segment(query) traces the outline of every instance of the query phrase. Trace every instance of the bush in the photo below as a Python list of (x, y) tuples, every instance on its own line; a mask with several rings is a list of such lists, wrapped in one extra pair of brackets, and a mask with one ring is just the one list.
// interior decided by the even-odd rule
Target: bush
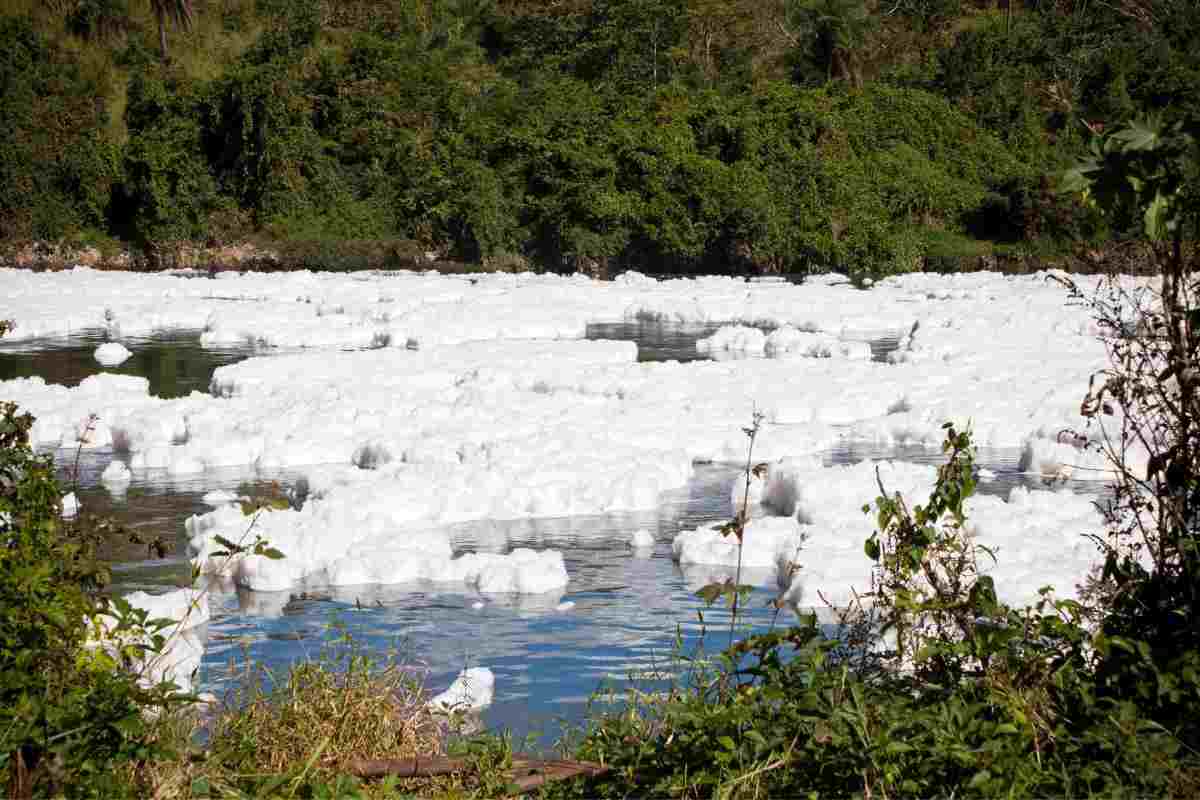
[(108, 120), (102, 104), (94, 102), (100, 87), (86, 77), (70, 53), (54, 45), (26, 19), (0, 15), (0, 238), (27, 238), (56, 239), (90, 226), (104, 227), (111, 190), (120, 175), (118, 150), (103, 134)]
[(204, 238), (208, 216), (223, 205), (201, 149), (201, 130), (198, 122), (199, 86), (179, 76), (160, 77), (150, 68), (136, 74), (130, 81), (126, 121), (130, 136), (125, 152), (125, 179), (121, 215), (129, 218), (134, 237), (144, 244)]
[(1094, 378), (1081, 411), (1090, 418), (1091, 436), (1116, 472), (1115, 496), (1105, 507), (1108, 529), (1099, 541), (1105, 551), (1103, 632), (1107, 643), (1100, 675), (1104, 691), (1136, 701), (1194, 752), (1200, 745), (1200, 623), (1200, 408), (1196, 400), (1200, 382), (1200, 256), (1191, 241), (1200, 229), (1200, 210), (1194, 182), (1200, 167), (1200, 141), (1176, 126), (1151, 118), (1134, 122), (1095, 141), (1094, 155), (1069, 176), (1068, 186), (1084, 195), (1105, 214), (1141, 220), (1151, 256), (1162, 281), (1135, 289), (1111, 280), (1090, 296), (1071, 284), (1074, 297), (1092, 307), (1109, 357), (1109, 367)]
[[(35, 457), (27, 441), (32, 417), (18, 414), (13, 403), (0, 404), (0, 541), (0, 616), (5, 622), (0, 628), (0, 770), (12, 796), (124, 796), (125, 789), (113, 770), (127, 763), (165, 755), (153, 745), (143, 713), (148, 709), (171, 707), (171, 686), (143, 687), (122, 661), (144, 655), (145, 647), (130, 647), (114, 652), (88, 646), (89, 634), (106, 605), (96, 593), (107, 583), (107, 570), (96, 560), (93, 542), (60, 519), (61, 492), (51, 459)], [(136, 621), (123, 614), (122, 628), (129, 630)]]

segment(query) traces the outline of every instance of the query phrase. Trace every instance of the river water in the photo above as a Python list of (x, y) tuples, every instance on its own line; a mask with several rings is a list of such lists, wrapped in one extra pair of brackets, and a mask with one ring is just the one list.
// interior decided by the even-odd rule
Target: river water
[[(464, 666), (488, 666), (496, 675), (496, 701), (483, 717), (489, 727), (538, 736), (542, 747), (552, 745), (562, 725), (582, 721), (590, 695), (603, 685), (622, 693), (632, 677), (638, 687), (651, 691), (665, 686), (656, 674), (671, 668), (673, 652), (716, 651), (727, 642), (728, 613), (721, 607), (707, 609), (693, 594), (714, 575), (681, 570), (671, 559), (671, 539), (681, 530), (730, 518), (729, 494), (738, 469), (727, 465), (698, 465), (688, 486), (664, 494), (657, 509), (644, 512), (512, 521), (480, 521), (451, 527), (455, 550), (506, 552), (519, 546), (562, 550), (571, 581), (565, 592), (506, 600), (440, 585), (340, 587), (296, 593), (254, 593), (214, 585), (207, 647), (198, 678), (198, 689), (219, 692), (235, 683), (247, 659), (280, 669), (300, 659), (316, 657), (324, 646), (346, 634), (378, 654), (393, 650), (419, 670), (434, 691), (442, 689)], [(78, 482), (80, 498), (88, 512), (111, 515), (150, 538), (161, 535), (174, 549), (165, 559), (148, 559), (144, 547), (114, 542), (111, 552), (118, 591), (156, 590), (188, 580), (183, 523), (189, 516), (209, 510), (200, 498), (215, 488), (254, 493), (273, 480), (286, 485), (295, 474), (259, 474), (246, 470), (218, 470), (187, 478), (139, 473), (124, 493), (113, 495), (97, 481), (112, 452), (56, 453), (64, 479)], [(115, 371), (150, 378), (152, 393), (167, 397), (207, 390), (213, 369), (257, 353), (249, 348), (206, 349), (195, 332), (178, 332), (128, 344), (136, 355)], [(91, 358), (100, 336), (79, 336), (67, 341), (45, 341), (0, 348), (0, 380), (33, 375), (70, 386), (103, 369)], [(695, 341), (718, 327), (623, 323), (589, 326), (587, 338), (634, 340), (641, 360), (696, 360)], [(942, 453), (927, 447), (877, 447), (847, 442), (823, 454), (830, 465), (882, 458), (938, 464)], [(748, 573), (742, 580), (755, 586), (742, 619), (748, 629), (759, 631), (793, 622), (788, 611), (779, 619), (768, 603), (778, 591), (772, 575)], [(997, 474), (981, 491), (1005, 494), (1015, 485), (1039, 486), (1038, 478), (1017, 472), (1018, 450), (983, 449), (977, 460)], [(634, 552), (625, 545), (630, 533), (644, 527), (656, 537), (654, 550)], [(867, 337), (878, 361), (897, 345), (895, 331)]]

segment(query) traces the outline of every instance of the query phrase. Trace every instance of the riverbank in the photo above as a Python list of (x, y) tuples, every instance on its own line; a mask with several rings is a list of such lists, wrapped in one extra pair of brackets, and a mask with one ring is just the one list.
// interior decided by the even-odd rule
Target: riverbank
[[(231, 271), (282, 272), (303, 270), (338, 272), (365, 270), (430, 270), (444, 274), (543, 271), (521, 255), (507, 254), (474, 262), (460, 261), (408, 239), (271, 241), (250, 239), (227, 245), (198, 241), (174, 242), (144, 248), (110, 239), (100, 243), (36, 241), (0, 243), (0, 267), (37, 271), (59, 271), (81, 266), (98, 270), (148, 272), (188, 269), (213, 273)], [(1147, 248), (1141, 242), (1111, 242), (1099, 245), (1081, 245), (1071, 250), (1039, 253), (1027, 248), (961, 240), (957, 246), (921, 257), (915, 271), (949, 273), (984, 271), (1018, 276), (1053, 269), (1073, 274), (1153, 274), (1154, 267)], [(610, 279), (625, 270), (618, 261), (583, 260), (573, 266), (577, 271), (598, 279)], [(730, 264), (730, 274), (768, 274), (766, 267)]]

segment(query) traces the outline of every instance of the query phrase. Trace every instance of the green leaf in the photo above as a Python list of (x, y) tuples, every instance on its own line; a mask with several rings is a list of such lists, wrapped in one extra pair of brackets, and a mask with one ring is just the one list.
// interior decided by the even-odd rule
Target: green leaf
[(723, 746), (727, 750), (732, 751), (736, 749), (736, 744), (732, 738), (726, 735), (717, 737), (717, 742)]
[(1073, 195), (1082, 193), (1092, 185), (1093, 181), (1086, 173), (1096, 171), (1097, 165), (1094, 160), (1078, 163), (1074, 168), (1065, 171), (1059, 181), (1058, 188), (1060, 193)]
[(1127, 127), (1114, 134), (1113, 139), (1123, 143), (1126, 150), (1140, 151), (1151, 150), (1158, 146), (1159, 134), (1156, 123), (1151, 120), (1142, 120), (1134, 119), (1129, 122)]
[(128, 738), (132, 738), (141, 734), (145, 727), (139, 714), (132, 714), (117, 720), (113, 723), (113, 727), (124, 737)]
[(989, 770), (984, 769), (979, 771), (974, 774), (968, 784), (968, 788), (979, 788), (991, 780), (992, 776)]
[(864, 547), (865, 554), (873, 561), (878, 561), (880, 557), (880, 546), (877, 539), (873, 536), (865, 540)]
[(696, 591), (695, 595), (709, 605), (712, 604), (723, 595), (726, 589), (725, 584), (717, 583), (707, 585)]
[(1168, 201), (1160, 192), (1156, 192), (1154, 198), (1147, 207), (1144, 214), (1144, 227), (1147, 237), (1154, 241), (1161, 241), (1165, 239), (1169, 228), (1168, 209)]
[(240, 546), (235, 544), (224, 537), (220, 535), (214, 535), (214, 540), (216, 544), (231, 552), (238, 552), (241, 550)]

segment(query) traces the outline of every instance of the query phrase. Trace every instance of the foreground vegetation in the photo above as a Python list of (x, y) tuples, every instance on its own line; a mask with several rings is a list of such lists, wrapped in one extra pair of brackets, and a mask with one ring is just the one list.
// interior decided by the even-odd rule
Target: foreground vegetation
[(12, 252), (31, 240), (113, 248), (128, 242), (162, 265), (179, 255), (181, 242), (218, 244), (250, 240), (274, 245), (290, 265), (334, 268), (418, 264), (425, 252), (495, 267), (704, 272), (840, 270), (856, 276), (1066, 252), (1142, 235), (1133, 221), (1105, 218), (1055, 192), (1056, 173), (1085, 151), (1090, 132), (1150, 110), (1195, 125), (1200, 12), (1190, 0), (1016, 0), (1002, 9), (984, 0), (570, 0), (551, 4), (513, 0), (204, 0), (6, 0), (0, 11), (0, 240)]

